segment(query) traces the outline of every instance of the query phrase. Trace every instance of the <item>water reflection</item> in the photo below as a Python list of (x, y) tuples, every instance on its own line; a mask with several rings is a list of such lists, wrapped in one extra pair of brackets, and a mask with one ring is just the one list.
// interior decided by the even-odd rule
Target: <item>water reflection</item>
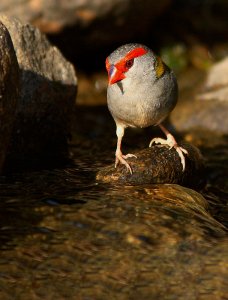
[[(0, 178), (0, 237), (1, 245), (0, 274), (0, 299), (12, 299), (16, 295), (20, 295), (21, 299), (67, 299), (130, 299), (151, 299), (171, 299), (167, 295), (173, 295), (173, 299), (180, 299), (186, 296), (186, 279), (188, 283), (188, 294), (197, 287), (198, 293), (204, 295), (200, 300), (218, 294), (225, 297), (225, 273), (224, 268), (227, 245), (225, 226), (225, 209), (227, 197), (225, 178), (227, 174), (227, 150), (224, 143), (216, 149), (205, 146), (204, 153), (208, 161), (208, 183), (201, 193), (176, 185), (132, 186), (120, 186), (97, 183), (94, 178), (97, 170), (102, 166), (113, 162), (115, 143), (115, 130), (104, 109), (96, 108), (99, 124), (82, 127), (82, 130), (75, 132), (71, 148), (72, 161), (63, 168), (9, 175)], [(143, 147), (147, 138), (147, 131), (129, 134), (125, 145), (126, 149), (135, 146), (131, 139), (137, 137), (137, 147)], [(92, 119), (93, 109), (89, 112), (87, 107), (87, 117)]]

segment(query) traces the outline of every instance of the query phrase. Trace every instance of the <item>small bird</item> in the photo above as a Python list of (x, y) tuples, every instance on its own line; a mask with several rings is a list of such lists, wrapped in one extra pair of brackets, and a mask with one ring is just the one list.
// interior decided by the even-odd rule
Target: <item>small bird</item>
[(158, 144), (168, 145), (170, 149), (174, 147), (178, 153), (182, 164), (183, 172), (185, 169), (185, 159), (184, 154), (188, 154), (187, 150), (179, 146), (173, 136), (161, 123), (169, 114), (174, 108), (177, 102), (177, 98), (178, 90), (176, 78), (172, 70), (150, 49), (145, 45), (134, 43), (129, 43), (118, 48), (107, 57), (106, 62), (106, 66), (109, 81), (107, 91), (107, 99), (108, 107), (114, 119), (116, 124), (117, 146), (115, 156), (115, 168), (120, 163), (126, 166), (126, 167), (132, 175), (132, 169), (126, 158), (137, 157), (133, 154), (122, 155), (121, 144), (126, 127), (138, 127), (142, 128), (154, 125), (158, 125), (165, 135), (167, 139), (157, 138), (152, 139), (149, 145), (150, 148), (153, 143)]

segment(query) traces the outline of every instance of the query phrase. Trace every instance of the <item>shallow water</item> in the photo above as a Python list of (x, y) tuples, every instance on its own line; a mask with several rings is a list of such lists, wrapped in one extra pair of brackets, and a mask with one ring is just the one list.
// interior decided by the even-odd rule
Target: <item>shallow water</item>
[[(1, 250), (0, 267), (0, 299), (174, 299), (226, 299), (227, 255), (227, 238), (228, 160), (227, 139), (219, 136), (216, 143), (210, 141), (210, 136), (204, 140), (199, 135), (193, 139), (200, 145), (207, 163), (206, 186), (198, 192), (176, 185), (132, 186), (123, 186), (109, 185), (96, 182), (95, 175), (99, 168), (113, 162), (115, 146), (115, 126), (105, 107), (87, 108), (80, 107), (76, 116), (75, 128), (71, 144), (71, 162), (61, 168), (7, 175), (0, 178), (0, 246)], [(145, 147), (153, 133), (148, 130), (128, 131), (123, 149), (128, 150)]]

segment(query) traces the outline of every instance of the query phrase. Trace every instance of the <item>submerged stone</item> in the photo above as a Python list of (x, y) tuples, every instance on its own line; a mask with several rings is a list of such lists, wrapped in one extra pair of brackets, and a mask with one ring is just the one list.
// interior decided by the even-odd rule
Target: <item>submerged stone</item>
[(134, 153), (138, 158), (129, 158), (128, 161), (132, 167), (133, 175), (128, 171), (124, 165), (119, 165), (116, 169), (113, 164), (103, 168), (98, 172), (96, 178), (97, 180), (109, 183), (113, 182), (125, 184), (144, 184), (167, 183), (175, 183), (190, 187), (199, 187), (203, 182), (203, 173), (204, 165), (203, 158), (199, 150), (194, 146), (187, 143), (180, 143), (178, 144), (188, 151), (188, 155), (185, 155), (186, 166), (184, 171), (183, 171), (181, 162), (178, 154), (175, 149), (171, 149), (167, 146), (157, 145), (142, 150)]

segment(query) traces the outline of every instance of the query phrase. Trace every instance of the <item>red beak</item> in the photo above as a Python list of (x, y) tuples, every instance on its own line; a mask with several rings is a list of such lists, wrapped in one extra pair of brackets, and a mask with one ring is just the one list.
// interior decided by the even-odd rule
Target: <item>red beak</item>
[(124, 80), (125, 76), (118, 68), (115, 67), (117, 66), (111, 65), (108, 70), (109, 84), (110, 85), (122, 80), (123, 78)]

